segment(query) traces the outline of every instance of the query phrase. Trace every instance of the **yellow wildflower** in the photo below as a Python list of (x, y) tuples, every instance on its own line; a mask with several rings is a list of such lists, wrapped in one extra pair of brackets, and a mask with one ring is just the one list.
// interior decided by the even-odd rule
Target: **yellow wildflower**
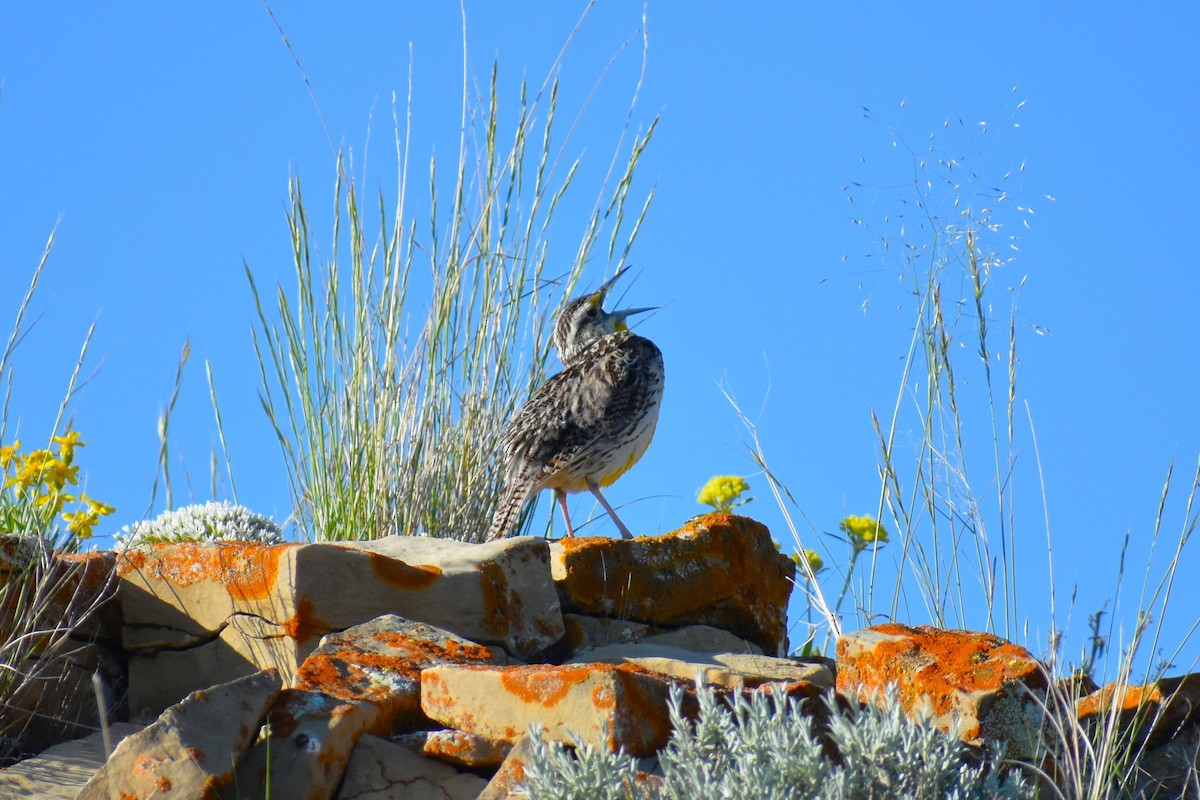
[(93, 534), (94, 528), (98, 525), (100, 516), (111, 514), (116, 510), (104, 503), (91, 499), (85, 494), (80, 494), (80, 501), (85, 504), (86, 508), (76, 512), (69, 512), (62, 515), (64, 520), (68, 521), (68, 531), (77, 535), (81, 539), (89, 538)]
[(80, 434), (76, 431), (72, 430), (61, 436), (55, 436), (51, 438), (52, 442), (59, 445), (62, 452), (66, 453), (72, 451), (76, 447), (86, 446), (86, 442), (80, 440)]
[(20, 459), (19, 449), (21, 444), (19, 440), (15, 440), (11, 445), (0, 447), (0, 469), (7, 470), (14, 461), (19, 463)]
[(719, 513), (729, 513), (735, 508), (749, 502), (751, 498), (739, 500), (740, 496), (749, 489), (748, 483), (739, 476), (714, 476), (702, 488), (698, 494), (698, 501), (703, 504), (711, 506)]
[(50, 458), (44, 464), (42, 470), (42, 480), (59, 489), (67, 483), (76, 484), (79, 467), (75, 466), (56, 458)]
[[(824, 569), (825, 566), (822, 558), (815, 550), (806, 550), (794, 553), (791, 557), (794, 562), (799, 566), (803, 565), (806, 560), (813, 575), (817, 574)], [(807, 579), (807, 572), (801, 571), (803, 576)]]
[(889, 541), (889, 535), (886, 529), (876, 520), (869, 516), (859, 516), (851, 515), (842, 520), (839, 524), (839, 528), (847, 535), (856, 552), (864, 550), (872, 545), (879, 546)]

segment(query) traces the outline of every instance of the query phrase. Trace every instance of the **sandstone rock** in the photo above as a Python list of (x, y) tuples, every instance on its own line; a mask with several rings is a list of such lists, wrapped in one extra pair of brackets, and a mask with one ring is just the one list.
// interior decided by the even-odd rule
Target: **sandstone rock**
[(247, 748), (267, 708), (279, 693), (282, 681), (276, 671), (270, 670), (191, 694), (184, 701), (170, 708), (155, 722), (143, 730), (124, 739), (109, 759), (78, 795), (79, 800), (108, 800), (113, 797), (130, 798), (149, 798), (171, 794), (181, 797), (209, 798), (232, 779), (234, 765)]
[(245, 627), (238, 624), (237, 619), (245, 619), (244, 614), (236, 616), (214, 639), (182, 649), (133, 649), (128, 661), (128, 705), (132, 720), (151, 721), (163, 709), (197, 688), (225, 676), (242, 676), (253, 673), (259, 664), (279, 670), (281, 674), (290, 677), (298, 669), (296, 643), (285, 635), (276, 637), (250, 638), (243, 634)]
[(0, 761), (41, 752), (52, 745), (78, 738), (96, 729), (101, 723), (91, 675), (100, 673), (110, 710), (116, 710), (123, 701), (126, 682), (124, 659), (119, 653), (120, 615), (115, 601), (114, 555), (110, 553), (68, 554), (50, 553), (44, 541), (32, 536), (0, 534), (0, 640), (6, 665), (19, 671), (10, 673), (0, 703), (3, 720), (0, 729)]
[(1197, 771), (1200, 764), (1200, 727), (1194, 724), (1174, 732), (1171, 738), (1160, 744), (1143, 752), (1132, 767), (1137, 778), (1134, 796), (1138, 798), (1170, 798), (1174, 800), (1200, 800), (1200, 786), (1197, 782)]
[[(98, 731), (83, 738), (54, 745), (38, 755), (0, 770), (0, 797), (10, 800), (75, 800), (83, 787), (107, 761), (102, 731)], [(110, 743), (114, 748), (126, 737), (143, 729), (143, 726), (129, 723), (114, 723), (109, 728)]]
[(492, 739), (465, 731), (452, 729), (441, 729), (415, 732), (392, 737), (394, 742), (416, 753), (448, 763), (475, 769), (497, 767), (504, 761), (512, 747), (511, 743)]
[[(266, 665), (293, 668), (313, 651), (320, 637), (392, 612), (447, 629), (472, 641), (501, 646), (517, 656), (539, 651), (562, 637), (562, 621), (558, 598), (549, 577), (548, 548), (544, 541), (520, 537), (477, 546), (448, 540), (396, 536), (363, 543), (266, 546), (241, 542), (159, 545), (126, 552), (119, 565), (120, 593), (125, 612), (124, 643), (131, 654), (134, 706), (152, 709), (172, 699), (192, 676), (201, 685), (207, 673), (188, 664), (193, 657), (227, 675), (244, 674)], [(175, 681), (161, 691), (154, 686), (153, 676), (169, 672)]]
[(46, 553), (42, 543), (34, 537), (16, 534), (0, 534), (0, 586), (16, 582), (22, 583), (19, 591), (10, 590), (0, 604), (0, 631), (11, 631), (17, 628), (16, 617), (20, 612), (15, 601), (22, 594), (37, 593), (37, 602), (43, 609), (37, 629), (46, 632), (41, 637), (28, 639), (23, 643), (30, 655), (37, 655), (49, 644), (68, 632), (79, 641), (100, 641), (111, 645), (120, 639), (120, 616), (116, 604), (112, 602), (116, 587), (115, 574), (116, 555), (112, 552), (66, 553)]
[(1161, 679), (1145, 686), (1122, 686), (1115, 683), (1107, 685), (1079, 700), (1075, 708), (1082, 722), (1096, 719), (1103, 721), (1115, 715), (1118, 724), (1128, 736), (1130, 726), (1137, 726), (1130, 739), (1134, 745), (1158, 746), (1194, 722), (1200, 722), (1200, 672), (1185, 676)]
[(763, 649), (752, 642), (721, 629), (708, 625), (690, 625), (681, 628), (653, 633), (640, 637), (637, 641), (643, 644), (657, 644), (702, 653), (714, 653), (763, 655)]
[(701, 624), (665, 629), (634, 621), (567, 613), (563, 615), (565, 634), (549, 654), (552, 661), (561, 661), (607, 645), (631, 643), (658, 644), (704, 653), (741, 653), (762, 654), (762, 649), (755, 644), (719, 628)]
[(337, 796), (338, 800), (475, 800), (488, 784), (484, 779), (474, 774), (462, 773), (447, 765), (415, 754), (405, 748), (374, 736), (366, 735), (361, 738), (355, 748)]
[(0, 700), (3, 733), (0, 733), (0, 756), (37, 754), (56, 744), (78, 738), (99, 729), (101, 722), (101, 711), (92, 677), (98, 676), (109, 722), (124, 706), (126, 675), (122, 656), (102, 644), (77, 641), (69, 636), (63, 636), (48, 644), (41, 654), (20, 664), (22, 674), (7, 687), (7, 696)]
[(525, 734), (513, 746), (503, 763), (476, 800), (516, 800), (520, 798), (524, 800), (525, 796), (516, 792), (519, 783), (525, 779), (524, 765), (529, 762), (538, 743), (529, 734)]
[(1036, 698), (1044, 694), (1047, 684), (1045, 669), (1026, 650), (990, 634), (937, 629), (927, 626), (913, 628), (894, 623), (881, 625), (843, 635), (837, 642), (837, 691), (871, 703), (888, 684), (897, 684), (901, 705), (911, 713), (925, 706), (932, 714), (934, 723), (947, 732), (960, 723), (959, 733), (967, 743), (980, 744), (984, 739), (1005, 742), (1008, 757), (1027, 758), (1033, 755), (1042, 707)]
[(505, 653), (466, 640), (440, 628), (424, 623), (410, 621), (394, 615), (385, 615), (337, 634), (327, 635), (299, 669), (294, 686), (298, 689), (322, 693), (343, 700), (363, 701), (376, 705), (381, 715), (378, 724), (381, 729), (412, 730), (428, 722), (420, 707), (420, 673), (422, 669), (442, 664), (463, 663), (506, 664)]
[(571, 743), (577, 735), (589, 741), (599, 741), (602, 729), (606, 730), (606, 743), (612, 750), (622, 747), (633, 755), (652, 754), (667, 741), (670, 731), (666, 702), (670, 681), (664, 677), (629, 665), (583, 664), (556, 666), (537, 665), (508, 667), (444, 666), (422, 671), (422, 707), (428, 716), (445, 725), (499, 741), (516, 742), (536, 722), (545, 727), (545, 737)]
[(583, 653), (571, 662), (597, 662), (615, 664), (632, 664), (648, 670), (692, 682), (699, 671), (704, 682), (735, 688), (754, 688), (767, 682), (809, 682), (821, 688), (832, 688), (834, 684), (833, 670), (821, 663), (804, 663), (789, 659), (731, 653), (714, 653), (704, 654), (665, 645), (638, 643), (609, 645)]
[(553, 572), (564, 610), (667, 626), (705, 624), (724, 629), (761, 647), (767, 654), (782, 655), (786, 650), (786, 612), (796, 565), (777, 551), (766, 528), (752, 519), (724, 514), (709, 514), (690, 521), (685, 527), (663, 536), (618, 540), (602, 538), (577, 538), (560, 540), (550, 546)]
[(270, 708), (265, 733), (238, 764), (231, 789), (222, 796), (230, 800), (250, 800), (268, 797), (267, 786), (271, 797), (323, 799), (332, 797), (344, 773), (356, 744), (364, 733), (388, 734), (379, 724), (380, 714), (378, 707), (372, 703), (340, 700), (320, 693), (286, 688)]

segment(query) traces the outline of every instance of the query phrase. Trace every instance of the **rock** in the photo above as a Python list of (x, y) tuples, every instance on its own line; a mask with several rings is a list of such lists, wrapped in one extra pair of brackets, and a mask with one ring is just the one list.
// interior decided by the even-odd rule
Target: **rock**
[(525, 795), (516, 793), (517, 787), (525, 778), (525, 764), (529, 762), (534, 754), (534, 749), (539, 743), (528, 734), (524, 734), (514, 745), (499, 769), (476, 800), (510, 800), (525, 799)]
[(406, 748), (367, 734), (361, 738), (355, 748), (337, 796), (338, 800), (475, 800), (487, 785), (487, 781), (474, 774), (462, 773), (447, 765), (415, 754)]
[(234, 786), (237, 792), (224, 795), (228, 800), (247, 800), (268, 797), (267, 786), (271, 797), (321, 799), (333, 797), (357, 743), (365, 733), (387, 735), (386, 725), (380, 725), (379, 706), (368, 702), (340, 700), (325, 694), (286, 688), (270, 708), (265, 732), (236, 767)]
[(618, 540), (603, 538), (577, 538), (560, 540), (551, 545), (551, 564), (564, 610), (666, 626), (705, 624), (725, 630), (762, 648), (767, 654), (782, 655), (786, 652), (786, 611), (795, 573), (795, 563), (777, 551), (766, 527), (748, 518), (724, 514), (709, 514), (692, 520), (681, 529), (663, 536)]
[(100, 716), (91, 676), (99, 672), (110, 711), (123, 708), (126, 680), (124, 657), (119, 651), (121, 624), (119, 610), (115, 602), (114, 553), (69, 554), (49, 552), (44, 541), (28, 535), (0, 534), (0, 646), (6, 666), (19, 668), (11, 683), (6, 681), (0, 703), (4, 710), (0, 733), (0, 765), (12, 758), (38, 753), (55, 744), (80, 737), (99, 728)]
[(119, 565), (120, 593), (125, 612), (124, 643), (131, 656), (131, 707), (156, 711), (213, 674), (238, 675), (269, 665), (292, 671), (315, 649), (321, 636), (391, 613), (442, 627), (471, 641), (500, 646), (517, 655), (531, 654), (557, 641), (563, 632), (559, 600), (549, 577), (548, 546), (544, 541), (518, 537), (477, 546), (449, 540), (394, 536), (363, 543), (266, 546), (240, 542), (158, 545), (126, 552)]
[(701, 653), (714, 653), (763, 655), (763, 649), (756, 644), (722, 629), (707, 625), (691, 625), (680, 628), (644, 635), (637, 640), (640, 644), (668, 646)]
[(149, 798), (170, 794), (180, 797), (209, 797), (232, 779), (234, 765), (245, 751), (268, 707), (280, 691), (281, 681), (276, 671), (269, 670), (193, 693), (180, 703), (166, 710), (159, 719), (141, 731), (125, 738), (108, 760), (78, 795), (78, 800), (108, 800), (113, 797), (130, 798)]
[(1157, 747), (1192, 723), (1200, 721), (1200, 673), (1194, 673), (1186, 676), (1162, 679), (1143, 686), (1123, 686), (1114, 682), (1078, 700), (1076, 710), (1080, 721), (1098, 720), (1104, 725), (1114, 713), (1122, 732), (1128, 736), (1130, 726), (1137, 726), (1129, 740), (1136, 746)]
[(294, 688), (322, 693), (343, 700), (363, 701), (376, 705), (380, 714), (378, 724), (381, 729), (413, 730), (429, 722), (420, 708), (420, 673), (422, 669), (442, 664), (461, 663), (506, 664), (505, 653), (469, 641), (429, 624), (410, 621), (394, 615), (385, 615), (337, 634), (328, 634), (298, 670)]
[(21, 678), (6, 687), (7, 696), (0, 702), (3, 732), (0, 736), (0, 756), (37, 754), (56, 744), (78, 738), (99, 729), (101, 725), (101, 710), (92, 676), (99, 676), (100, 689), (108, 714), (106, 722), (115, 719), (124, 707), (126, 676), (122, 655), (99, 643), (87, 643), (63, 635), (45, 647), (41, 655), (27, 660), (21, 666)]
[(629, 665), (583, 664), (555, 666), (536, 665), (503, 667), (447, 666), (430, 668), (422, 672), (422, 707), (428, 716), (445, 725), (497, 741), (516, 742), (536, 722), (545, 727), (545, 737), (571, 743), (577, 735), (588, 741), (602, 741), (614, 751), (622, 747), (633, 755), (650, 755), (667, 741), (670, 731), (666, 702), (670, 681), (662, 676)]
[(938, 629), (926, 626), (916, 628), (890, 623), (842, 635), (837, 644), (837, 691), (872, 703), (889, 683), (898, 685), (900, 703), (910, 714), (927, 707), (934, 723), (944, 731), (953, 731), (957, 721), (963, 741), (977, 745), (986, 740), (1003, 741), (1009, 758), (1030, 758), (1034, 753), (1043, 708), (1036, 698), (1044, 696), (1047, 685), (1045, 669), (1025, 649), (990, 634)]
[(573, 659), (573, 663), (586, 662), (598, 662), (614, 664), (632, 664), (644, 669), (692, 682), (700, 671), (703, 682), (734, 688), (754, 688), (769, 682), (809, 682), (821, 688), (834, 688), (834, 671), (822, 663), (804, 663), (788, 659), (730, 653), (702, 653), (661, 645), (638, 643), (609, 645), (586, 652)]
[[(84, 786), (107, 761), (102, 731), (98, 731), (83, 738), (54, 745), (38, 755), (0, 770), (0, 796), (9, 800), (22, 800), (26, 798), (41, 800), (74, 800)], [(110, 743), (114, 748), (127, 736), (142, 730), (144, 726), (128, 723), (114, 723), (109, 728)]]
[(1175, 732), (1171, 738), (1160, 744), (1143, 752), (1137, 759), (1134, 766), (1137, 776), (1134, 798), (1170, 798), (1174, 800), (1200, 800), (1200, 786), (1197, 782), (1197, 767), (1200, 763), (1200, 727), (1193, 724)]
[(416, 753), (448, 763), (475, 769), (497, 767), (505, 760), (512, 746), (509, 742), (495, 740), (465, 731), (452, 729), (441, 729), (414, 732), (393, 737), (394, 742)]
[(644, 623), (572, 613), (563, 614), (565, 632), (563, 638), (548, 652), (539, 655), (548, 656), (547, 660), (558, 662), (607, 645), (632, 643), (659, 644), (704, 653), (743, 653), (762, 654), (762, 649), (755, 644), (722, 629), (700, 624), (668, 629), (656, 628)]

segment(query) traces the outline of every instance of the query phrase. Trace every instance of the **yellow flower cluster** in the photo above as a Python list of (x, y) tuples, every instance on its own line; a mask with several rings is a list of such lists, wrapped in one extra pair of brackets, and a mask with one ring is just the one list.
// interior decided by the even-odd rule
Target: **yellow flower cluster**
[[(825, 566), (820, 554), (810, 549), (806, 549), (801, 552), (794, 552), (791, 558), (798, 566), (802, 565), (804, 561), (807, 561), (813, 575), (820, 573)], [(807, 580), (807, 574), (802, 572), (800, 576)]]
[[(51, 438), (51, 448), (40, 449), (24, 454), (19, 440), (0, 448), (0, 474), (4, 477), (0, 489), (0, 533), (46, 533), (57, 516), (61, 513), (69, 532), (81, 539), (90, 538), (101, 517), (114, 513), (115, 509), (80, 492), (77, 497), (67, 489), (77, 484), (79, 467), (74, 464), (75, 449), (87, 445), (74, 430)], [(76, 511), (63, 512), (64, 505), (78, 502)]]
[(839, 528), (847, 535), (856, 553), (866, 549), (872, 545), (879, 546), (889, 541), (888, 531), (876, 520), (872, 517), (851, 515), (842, 520), (839, 524)]
[(749, 489), (749, 485), (743, 478), (736, 476), (713, 476), (701, 489), (697, 498), (700, 503), (711, 506), (719, 513), (729, 513), (735, 508), (749, 502), (751, 498), (739, 500), (740, 496)]

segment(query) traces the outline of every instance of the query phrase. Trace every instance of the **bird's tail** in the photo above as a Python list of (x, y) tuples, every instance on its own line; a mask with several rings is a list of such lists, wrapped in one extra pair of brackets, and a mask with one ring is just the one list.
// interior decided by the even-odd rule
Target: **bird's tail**
[(485, 541), (492, 541), (509, 536), (519, 521), (522, 509), (530, 493), (530, 488), (527, 482), (522, 481), (515, 485), (511, 484), (505, 488), (492, 520), (491, 526)]

